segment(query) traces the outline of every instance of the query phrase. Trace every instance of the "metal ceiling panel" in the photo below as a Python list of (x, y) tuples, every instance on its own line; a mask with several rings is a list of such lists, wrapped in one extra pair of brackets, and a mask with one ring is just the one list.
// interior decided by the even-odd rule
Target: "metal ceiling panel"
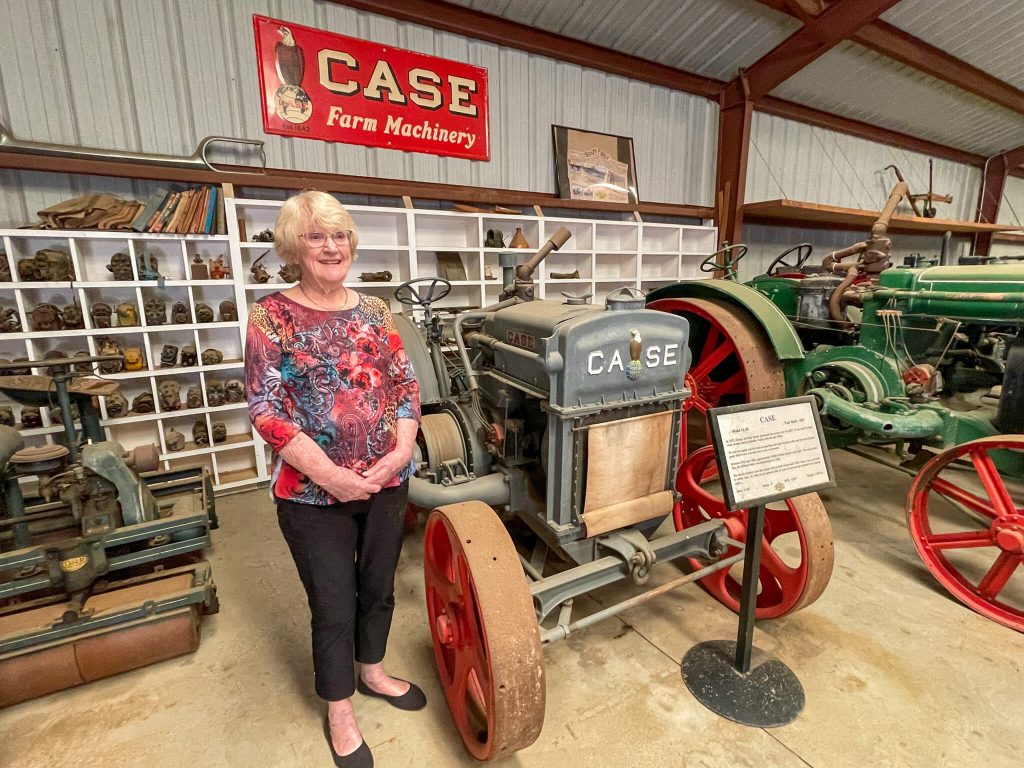
[(774, 90), (772, 95), (819, 109), (988, 156), (1019, 146), (1024, 138), (1024, 115), (1017, 114), (848, 41), (839, 45), (815, 61)]
[(752, 0), (649, 0), (645, 2), (623, 2), (619, 0), (579, 0), (573, 3), (562, 0), (448, 0), (457, 4), (523, 24), (708, 77), (729, 81), (736, 76), (738, 67), (748, 67), (800, 27), (800, 22)]
[(971, 0), (968, 4), (962, 0), (903, 0), (881, 16), (884, 20), (906, 32), (1020, 89), (1024, 89), (1024, 59), (1021, 55), (1021, 42), (1024, 38), (1024, 3), (1017, 0)]
[[(749, 202), (778, 199), (814, 202), (867, 210), (880, 210), (896, 180), (892, 171), (883, 170), (892, 163), (900, 168), (914, 193), (926, 192), (928, 188), (928, 156), (755, 111), (752, 123), (745, 198)], [(981, 177), (981, 169), (942, 159), (933, 159), (934, 192), (953, 195), (953, 204), (937, 204), (939, 218), (973, 219)], [(908, 204), (902, 203), (899, 212), (911, 213)]]

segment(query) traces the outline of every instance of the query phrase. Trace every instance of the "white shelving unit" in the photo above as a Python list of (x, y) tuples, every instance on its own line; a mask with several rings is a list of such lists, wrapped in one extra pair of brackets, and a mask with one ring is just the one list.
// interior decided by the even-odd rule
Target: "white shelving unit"
[[(209, 406), (207, 384), (243, 378), (244, 337), (248, 305), (261, 295), (287, 286), (277, 272), (282, 264), (272, 244), (248, 239), (275, 224), (281, 201), (225, 198), (227, 235), (179, 235), (115, 232), (0, 229), (0, 241), (14, 280), (0, 284), (0, 308), (16, 309), (23, 331), (0, 334), (0, 359), (39, 358), (52, 351), (97, 353), (104, 336), (144, 352), (145, 368), (104, 376), (118, 381), (129, 404), (143, 391), (152, 394), (157, 411), (111, 418), (101, 402), (102, 422), (111, 437), (127, 448), (156, 442), (164, 468), (203, 462), (211, 471), (217, 491), (237, 488), (269, 479), (269, 449), (251, 427), (244, 402)], [(562, 250), (550, 254), (535, 274), (539, 298), (593, 294), (595, 302), (622, 285), (647, 290), (679, 280), (708, 278), (696, 266), (714, 250), (718, 235), (714, 227), (533, 215), (508, 215), (348, 205), (360, 231), (360, 243), (348, 286), (387, 300), (395, 312), (404, 309), (393, 300), (393, 290), (407, 280), (439, 275), (438, 252), (457, 253), (466, 278), (453, 280), (453, 290), (438, 308), (453, 310), (495, 303), (502, 288), (499, 255), (516, 249), (486, 247), (489, 231), (500, 231), (506, 244), (520, 227), (533, 252), (562, 225), (573, 234)], [(77, 279), (64, 282), (19, 282), (17, 262), (49, 247), (69, 254)], [(30, 313), (37, 303), (76, 304), (83, 309), (85, 329), (40, 331), (32, 329)], [(221, 349), (225, 360), (215, 365), (159, 367), (163, 345), (184, 346)], [(94, 328), (88, 309), (98, 301), (114, 306), (128, 300), (139, 310), (140, 326), (108, 328)], [(204, 262), (223, 254), (230, 270), (227, 280), (191, 280), (190, 264), (197, 253)], [(29, 445), (52, 441), (62, 429), (43, 408), (41, 427), (21, 430)], [(182, 385), (182, 409), (161, 411), (157, 386), (169, 378)], [(229, 437), (222, 443), (200, 447), (191, 440), (195, 422), (200, 421), (212, 436), (214, 422), (224, 423)], [(168, 324), (147, 326), (143, 310), (147, 297), (163, 298), (168, 310)], [(117, 282), (106, 266), (115, 252), (129, 253), (134, 279)], [(138, 253), (157, 254), (161, 281), (139, 280)], [(170, 324), (170, 307), (179, 300), (189, 307), (192, 323)], [(171, 426), (187, 437), (183, 451), (169, 451), (164, 432)], [(263, 264), (273, 277), (267, 284), (255, 283), (249, 268), (265, 252)], [(219, 313), (211, 323), (195, 323), (195, 305), (205, 303)], [(219, 304), (226, 299), (235, 302), (240, 319), (220, 321)], [(203, 407), (187, 409), (183, 401), (190, 386), (203, 392)], [(391, 280), (364, 282), (361, 273), (391, 272)], [(10, 404), (19, 422), (20, 405)], [(554, 278), (550, 274), (575, 274), (570, 278)]]
[[(204, 263), (219, 255), (230, 258), (228, 235), (176, 235), (121, 232), (0, 229), (0, 240), (13, 280), (0, 285), (0, 307), (16, 309), (23, 331), (0, 334), (0, 359), (39, 359), (49, 352), (100, 354), (100, 341), (107, 337), (126, 347), (139, 347), (144, 357), (144, 369), (100, 376), (118, 381), (129, 404), (142, 392), (153, 395), (156, 412), (111, 418), (101, 397), (101, 422), (111, 437), (127, 448), (149, 443), (158, 444), (164, 469), (201, 462), (210, 469), (217, 491), (256, 482), (266, 475), (262, 449), (255, 442), (244, 402), (209, 406), (207, 384), (242, 378), (242, 320), (220, 321), (219, 305), (230, 299), (244, 316), (247, 298), (233, 271), (228, 279), (191, 280), (189, 271), (193, 256), (199, 255)], [(17, 262), (43, 249), (59, 250), (70, 255), (76, 280), (57, 282), (31, 282), (18, 280)], [(84, 329), (33, 330), (30, 313), (37, 303), (80, 306), (85, 324)], [(164, 344), (178, 347), (178, 362), (182, 347), (192, 345), (200, 356), (203, 350), (215, 348), (222, 352), (224, 361), (213, 365), (159, 367)], [(140, 326), (118, 327), (116, 313), (112, 318), (113, 328), (95, 328), (89, 310), (98, 301), (114, 307), (124, 301), (136, 305)], [(63, 428), (51, 418), (48, 407), (41, 409), (42, 427), (21, 430), (29, 445), (51, 441)], [(199, 448), (191, 441), (195, 422), (203, 424), (211, 437), (214, 423), (224, 423), (228, 434), (227, 441)], [(162, 411), (157, 386), (170, 378), (181, 384), (181, 409)], [(134, 279), (118, 281), (106, 267), (115, 252), (129, 253)], [(166, 325), (148, 325), (144, 313), (145, 300), (156, 297), (165, 301), (167, 312)], [(160, 280), (139, 280), (136, 255), (141, 253), (157, 255)], [(187, 443), (183, 451), (169, 451), (164, 435), (170, 426), (185, 435)], [(189, 309), (191, 323), (171, 324), (171, 307), (175, 302), (184, 302)], [(207, 303), (215, 312), (214, 323), (195, 323), (195, 305)], [(203, 407), (188, 409), (185, 403), (187, 390), (196, 386), (202, 394)], [(21, 406), (6, 400), (19, 424)]]
[[(448, 310), (494, 304), (502, 289), (499, 256), (517, 249), (485, 247), (489, 230), (500, 230), (507, 245), (517, 228), (521, 228), (532, 253), (563, 225), (573, 234), (563, 248), (545, 258), (534, 277), (540, 298), (559, 298), (562, 293), (578, 296), (592, 294), (595, 301), (623, 285), (648, 290), (680, 280), (709, 279), (711, 275), (698, 271), (699, 262), (715, 251), (718, 230), (712, 226), (647, 223), (632, 219), (625, 221), (478, 213), (348, 205), (359, 231), (357, 259), (350, 270), (349, 288), (384, 298), (395, 312), (406, 309), (393, 300), (394, 289), (409, 279), (439, 276), (438, 252), (458, 253), (466, 279), (453, 281), (452, 292), (436, 306)], [(276, 255), (273, 242), (251, 242), (252, 236), (274, 226), (282, 202), (226, 197), (225, 202), (233, 272), (244, 296), (239, 305), (288, 286), (276, 273), (283, 263)], [(255, 283), (249, 267), (265, 252), (262, 264), (273, 277), (267, 284)], [(360, 274), (390, 271), (391, 281), (363, 282)], [(258, 435), (252, 435), (258, 452), (269, 462), (269, 450)], [(579, 273), (570, 279), (551, 278), (551, 273)], [(261, 466), (260, 477), (266, 477), (266, 466)]]

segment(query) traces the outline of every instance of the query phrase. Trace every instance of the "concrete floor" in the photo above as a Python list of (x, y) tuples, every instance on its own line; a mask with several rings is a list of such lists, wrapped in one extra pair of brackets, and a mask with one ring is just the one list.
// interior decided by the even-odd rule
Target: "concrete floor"
[[(823, 495), (836, 533), (836, 568), (829, 587), (816, 603), (791, 617), (757, 624), (755, 644), (780, 658), (797, 674), (806, 692), (806, 709), (793, 724), (773, 729), (746, 728), (714, 715), (691, 696), (680, 678), (679, 660), (698, 641), (735, 638), (736, 618), (698, 588), (688, 586), (545, 649), (548, 712), (538, 742), (503, 763), (534, 768), (638, 765), (695, 766), (921, 766), (1019, 766), (1024, 755), (1020, 718), (1024, 701), (1024, 636), (978, 616), (946, 596), (920, 562), (905, 529), (902, 507), (909, 478), (846, 453), (832, 454), (841, 487)], [(0, 767), (21, 768), (102, 765), (106, 768), (205, 766), (328, 766), (332, 763), (321, 730), (322, 705), (312, 692), (307, 607), (265, 492), (251, 492), (219, 500), (221, 523), (210, 558), (221, 598), (221, 614), (205, 619), (203, 641), (197, 653), (0, 711)], [(381, 701), (357, 697), (359, 720), (379, 766), (469, 766), (437, 681), (424, 609), (420, 549), (422, 529), (408, 538), (399, 576), (398, 605), (388, 660), (391, 672), (420, 682), (431, 703), (420, 713), (401, 713)], [(606, 605), (630, 589), (610, 587), (594, 597)], [(667, 580), (679, 572), (670, 565), (655, 579)]]

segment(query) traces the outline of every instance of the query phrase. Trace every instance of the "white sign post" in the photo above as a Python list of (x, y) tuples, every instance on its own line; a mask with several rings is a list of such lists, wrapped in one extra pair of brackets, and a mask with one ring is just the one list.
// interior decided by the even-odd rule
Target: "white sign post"
[(683, 663), (683, 679), (696, 698), (717, 713), (741, 723), (763, 727), (782, 725), (796, 719), (804, 705), (804, 693), (797, 677), (779, 660), (759, 650), (757, 663), (752, 671), (753, 634), (766, 504), (836, 485), (813, 395), (710, 409), (708, 416), (726, 507), (732, 511), (747, 510), (744, 564), (737, 642), (713, 641), (698, 644), (687, 653)]

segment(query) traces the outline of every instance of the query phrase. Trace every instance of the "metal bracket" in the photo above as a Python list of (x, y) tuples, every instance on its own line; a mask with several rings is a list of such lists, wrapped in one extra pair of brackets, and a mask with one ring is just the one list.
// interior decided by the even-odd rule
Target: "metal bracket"
[(474, 474), (470, 473), (462, 459), (457, 458), (441, 462), (438, 468), (438, 478), (441, 485), (448, 486), (460, 485), (476, 478)]
[(597, 544), (611, 551), (621, 557), (630, 567), (630, 576), (634, 583), (638, 585), (645, 584), (649, 579), (651, 570), (656, 561), (657, 557), (648, 540), (638, 530), (624, 530), (597, 538)]

